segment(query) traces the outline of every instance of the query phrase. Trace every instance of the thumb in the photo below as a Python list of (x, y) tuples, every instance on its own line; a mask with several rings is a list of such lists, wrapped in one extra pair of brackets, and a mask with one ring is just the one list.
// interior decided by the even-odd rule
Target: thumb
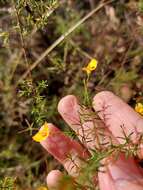
[(61, 172), (58, 170), (52, 170), (48, 175), (46, 179), (47, 185), (49, 189), (49, 190), (54, 189), (58, 189), (59, 187), (60, 181), (61, 181), (63, 176), (62, 172)]
[(47, 179), (47, 183), (49, 190), (74, 190), (76, 189), (74, 181), (71, 177), (67, 176), (66, 176), (61, 172), (58, 170), (53, 170), (48, 174)]

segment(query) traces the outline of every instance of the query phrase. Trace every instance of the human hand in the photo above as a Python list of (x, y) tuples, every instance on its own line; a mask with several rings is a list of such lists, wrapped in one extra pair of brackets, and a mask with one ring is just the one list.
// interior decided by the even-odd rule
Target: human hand
[[(94, 97), (93, 104), (93, 108), (98, 114), (101, 120), (96, 119), (86, 122), (82, 125), (83, 126), (79, 125), (80, 121), (80, 117), (79, 113), (80, 107), (77, 100), (74, 96), (70, 95), (65, 97), (59, 102), (58, 109), (59, 112), (63, 118), (68, 124), (77, 134), (81, 142), (84, 143), (84, 146), (74, 140), (72, 140), (68, 137), (52, 124), (49, 124), (49, 126), (51, 133), (47, 139), (41, 142), (41, 145), (61, 163), (67, 171), (69, 175), (76, 179), (80, 173), (79, 169), (82, 163), (79, 157), (83, 159), (87, 159), (90, 153), (87, 153), (84, 147), (86, 147), (88, 151), (97, 147), (97, 143), (96, 134), (93, 130), (94, 128), (93, 123), (97, 125), (101, 129), (103, 128), (106, 135), (106, 142), (111, 138), (115, 143), (120, 144), (124, 144), (123, 127), (127, 136), (131, 134), (131, 138), (134, 143), (137, 143), (137, 133), (143, 133), (143, 118), (130, 107), (119, 98), (110, 92), (101, 92)], [(104, 172), (98, 171), (98, 178), (99, 186), (101, 190), (143, 190), (143, 171), (132, 157), (126, 158), (122, 152), (116, 161), (108, 158), (108, 163), (104, 167)], [(47, 182), (49, 189), (58, 189), (59, 183), (62, 178), (63, 174), (57, 170), (53, 170), (48, 174), (47, 178)], [(143, 159), (143, 151), (142, 146), (138, 152), (138, 156)], [(83, 132), (86, 137), (88, 132), (88, 141), (83, 141)], [(74, 160), (74, 164), (68, 157), (69, 153)], [(89, 130), (93, 131), (93, 133), (89, 133)], [(62, 190), (65, 188), (63, 186)]]

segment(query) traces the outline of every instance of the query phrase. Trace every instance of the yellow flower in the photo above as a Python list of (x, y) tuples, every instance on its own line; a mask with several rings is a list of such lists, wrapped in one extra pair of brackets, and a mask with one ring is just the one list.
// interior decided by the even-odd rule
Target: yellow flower
[(135, 111), (141, 114), (142, 116), (143, 114), (143, 104), (141, 103), (137, 103), (135, 107)]
[(39, 142), (40, 142), (46, 139), (49, 135), (49, 129), (48, 124), (46, 121), (43, 126), (41, 128), (32, 138), (34, 141)]
[(87, 72), (88, 75), (91, 75), (89, 74), (97, 68), (98, 61), (96, 59), (92, 59), (85, 68), (84, 66), (83, 69), (83, 70)]
[(42, 186), (36, 189), (37, 190), (48, 190), (48, 188), (44, 186)]

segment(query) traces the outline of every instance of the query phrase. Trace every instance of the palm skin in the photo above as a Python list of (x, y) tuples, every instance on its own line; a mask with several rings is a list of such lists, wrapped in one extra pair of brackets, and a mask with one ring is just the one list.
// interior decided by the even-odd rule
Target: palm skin
[[(94, 121), (97, 125), (105, 128), (105, 132), (107, 135), (107, 139), (108, 141), (108, 136), (112, 137), (113, 141), (117, 143), (123, 143), (123, 138), (117, 138), (119, 137), (123, 137), (123, 132), (121, 126), (124, 126), (124, 130), (127, 135), (134, 133), (131, 137), (136, 144), (137, 138), (137, 133), (143, 133), (143, 118), (130, 107), (119, 98), (112, 93), (107, 91), (104, 91), (99, 93), (94, 97), (93, 102), (93, 106), (94, 110), (98, 113), (101, 120), (96, 120)], [(105, 167), (103, 172), (98, 172), (98, 178), (100, 190), (143, 190), (143, 171), (134, 160), (133, 158), (126, 159), (125, 155), (121, 154), (116, 161), (110, 161)], [(41, 145), (61, 163), (67, 171), (69, 175), (76, 179), (79, 171), (67, 156), (70, 153), (73, 157), (77, 165), (80, 167), (80, 160), (78, 159), (79, 155), (82, 159), (86, 159), (88, 155), (83, 147), (77, 142), (64, 135), (61, 131), (52, 124), (49, 124), (50, 129), (54, 135), (49, 136), (47, 139), (41, 142)], [(69, 95), (61, 99), (58, 106), (58, 110), (62, 117), (73, 130), (78, 134), (79, 138), (82, 143), (81, 135), (84, 128), (85, 136), (88, 130), (89, 129), (93, 129), (93, 125), (92, 121), (84, 123), (81, 130), (81, 126), (75, 124), (80, 119), (79, 112), (79, 105), (76, 97), (72, 95)], [(58, 189), (59, 182), (62, 178), (63, 174), (57, 170), (53, 170), (48, 174), (47, 179), (47, 184), (50, 189)], [(90, 133), (90, 141), (85, 144), (90, 153), (90, 149), (94, 149), (97, 143), (95, 139), (94, 133)], [(141, 148), (138, 152), (139, 157), (143, 159), (143, 149)]]

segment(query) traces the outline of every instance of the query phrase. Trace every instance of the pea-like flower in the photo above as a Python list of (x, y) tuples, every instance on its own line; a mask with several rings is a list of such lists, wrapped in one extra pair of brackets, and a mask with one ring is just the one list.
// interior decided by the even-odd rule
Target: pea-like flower
[(34, 141), (39, 142), (40, 142), (46, 139), (49, 135), (49, 129), (48, 124), (46, 121), (43, 126), (41, 128), (32, 138)]
[(85, 68), (84, 66), (83, 69), (85, 72), (86, 70), (87, 75), (90, 75), (92, 71), (94, 71), (97, 67), (98, 61), (96, 59), (92, 59)]
[(135, 111), (141, 114), (142, 116), (143, 114), (143, 104), (141, 103), (137, 103), (135, 107)]

